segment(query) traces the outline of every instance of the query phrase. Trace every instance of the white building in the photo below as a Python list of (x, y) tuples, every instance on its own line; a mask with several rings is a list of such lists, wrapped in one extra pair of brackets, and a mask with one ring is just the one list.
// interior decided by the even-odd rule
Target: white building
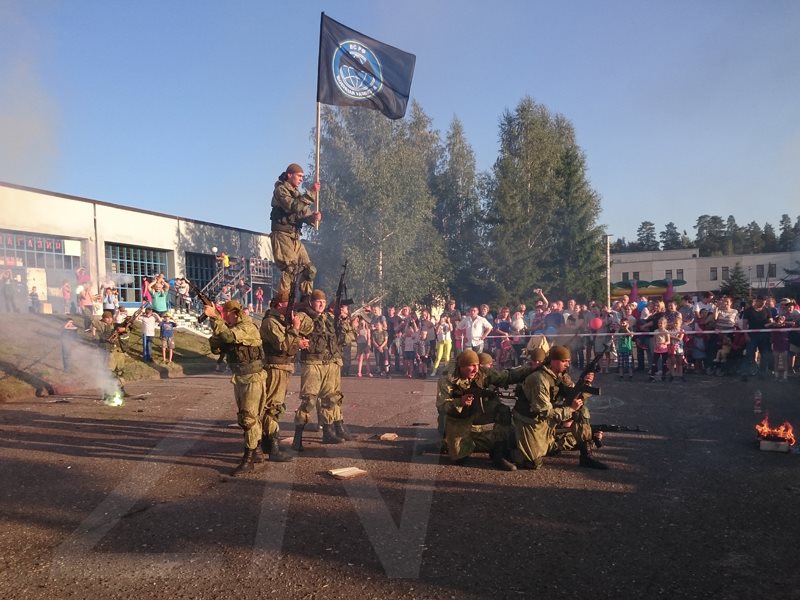
[(723, 281), (728, 280), (730, 271), (739, 263), (748, 278), (752, 288), (764, 290), (783, 287), (782, 278), (786, 276), (784, 268), (797, 268), (797, 262), (800, 258), (800, 251), (741, 255), (700, 257), (698, 248), (687, 249), (656, 251), (611, 253), (611, 281), (638, 280), (651, 281), (663, 279), (685, 279), (687, 284), (675, 289), (678, 294), (695, 294), (699, 292), (719, 289)]
[(43, 302), (63, 308), (61, 285), (67, 280), (75, 290), (77, 269), (84, 267), (95, 284), (113, 280), (119, 289), (121, 302), (140, 303), (142, 278), (163, 272), (167, 279), (186, 276), (201, 287), (213, 277), (219, 265), (212, 247), (233, 257), (246, 257), (249, 265), (262, 263), (271, 283), (271, 243), (267, 234), (119, 205), (0, 182), (0, 272), (9, 272), (20, 284), (21, 291), (27, 295), (35, 284)]

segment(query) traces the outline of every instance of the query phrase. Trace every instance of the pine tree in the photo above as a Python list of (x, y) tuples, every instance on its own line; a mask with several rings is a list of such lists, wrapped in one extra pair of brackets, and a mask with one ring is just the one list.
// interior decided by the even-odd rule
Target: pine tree
[(662, 250), (682, 249), (681, 235), (674, 222), (668, 222), (663, 230), (659, 235)]
[(434, 224), (444, 241), (450, 265), (451, 291), (458, 299), (474, 303), (483, 300), (483, 284), (485, 273), (484, 231), (478, 189), (474, 152), (466, 140), (461, 122), (454, 117), (446, 138), (444, 152), (439, 169), (434, 179), (433, 188), (436, 201), (434, 208)]
[(644, 251), (655, 251), (659, 250), (659, 245), (656, 236), (655, 224), (649, 221), (642, 222), (637, 230), (637, 245)]
[(779, 245), (780, 251), (791, 251), (797, 248), (797, 243), (798, 237), (793, 227), (792, 222), (788, 214), (782, 214), (779, 225), (780, 232), (779, 239)]
[(749, 298), (750, 294), (750, 285), (747, 276), (738, 261), (732, 270), (730, 271), (728, 280), (722, 282), (720, 292), (733, 298), (735, 302), (741, 300)]
[(416, 103), (412, 103), (409, 117), (391, 122), (379, 113), (352, 108), (324, 108), (322, 117), (321, 180), (325, 183), (322, 210), (324, 217), (312, 251), (319, 271), (318, 277), (321, 287), (335, 288), (343, 261), (348, 260), (348, 287), (351, 295), (363, 300), (384, 292), (388, 301), (403, 302), (419, 301), (432, 294), (446, 294), (448, 269), (444, 245), (432, 222), (434, 200), (430, 187), (439, 153), (438, 136), (430, 127), (430, 120)]
[(601, 298), (606, 287), (604, 231), (596, 224), (600, 211), (599, 196), (590, 186), (586, 177), (585, 157), (577, 145), (571, 144), (563, 152), (560, 166), (556, 173), (559, 184), (558, 194), (560, 202), (548, 220), (551, 230), (549, 251), (542, 259), (543, 272), (541, 282), (554, 297), (565, 298), (575, 296), (583, 298)]
[(760, 226), (754, 221), (749, 223), (745, 229), (745, 242), (744, 253), (751, 254), (757, 254), (762, 252), (764, 247), (763, 233)]
[(768, 222), (764, 226), (762, 235), (763, 247), (763, 252), (779, 252), (779, 247), (778, 238), (777, 238), (774, 227)]

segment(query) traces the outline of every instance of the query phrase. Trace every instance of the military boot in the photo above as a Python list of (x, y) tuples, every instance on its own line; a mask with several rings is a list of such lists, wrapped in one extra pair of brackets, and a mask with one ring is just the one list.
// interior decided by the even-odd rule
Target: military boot
[(280, 448), (279, 439), (277, 435), (270, 437), (269, 440), (269, 449), (267, 453), (269, 457), (269, 462), (289, 462), (293, 460), (293, 458), (289, 456), (282, 454)]
[(235, 477), (243, 473), (252, 472), (255, 470), (254, 461), (254, 450), (249, 449), (245, 449), (244, 454), (239, 464), (235, 467), (231, 473), (231, 476)]
[(302, 444), (302, 435), (305, 425), (296, 425), (292, 445), (292, 449), (298, 452), (304, 451), (304, 448)]
[(506, 471), (517, 471), (517, 466), (508, 459), (506, 446), (501, 442), (497, 442), (492, 448), (490, 452), (490, 458), (498, 469)]
[(344, 443), (344, 439), (337, 436), (332, 424), (322, 424), (323, 433), (322, 442), (324, 444), (339, 444)]
[(357, 439), (356, 435), (350, 433), (343, 421), (344, 420), (334, 421), (334, 430), (337, 437), (341, 438), (346, 441), (351, 441)]
[(580, 467), (591, 468), (601, 470), (605, 470), (609, 467), (604, 463), (598, 460), (593, 457), (589, 446), (585, 441), (579, 445), (580, 454), (579, 463)]

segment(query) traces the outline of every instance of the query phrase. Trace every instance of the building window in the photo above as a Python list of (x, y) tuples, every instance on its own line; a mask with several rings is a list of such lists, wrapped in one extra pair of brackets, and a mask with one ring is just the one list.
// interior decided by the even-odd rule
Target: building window
[(768, 268), (767, 277), (772, 278), (776, 277), (776, 264), (772, 263), (768, 263)]
[(631, 279), (638, 281), (640, 277), (638, 276), (640, 275), (639, 272), (633, 272), (633, 278)]
[(761, 265), (756, 265), (756, 277), (759, 279), (763, 279), (765, 270), (764, 271), (764, 266), (763, 264)]
[(710, 270), (710, 275), (709, 277), (711, 281), (717, 281), (718, 279), (718, 271), (717, 267), (711, 267)]
[[(38, 236), (28, 233), (4, 230), (0, 230), (0, 269), (29, 268), (33, 267), (44, 268), (48, 270), (48, 287), (60, 287), (62, 279), (72, 280), (74, 270), (81, 266), (81, 241), (44, 236)], [(64, 271), (60, 273), (52, 271)]]
[(159, 250), (106, 243), (106, 270), (110, 277), (116, 281), (121, 302), (141, 303), (141, 294), (142, 278), (147, 277), (151, 278), (160, 273), (164, 273), (166, 278), (170, 279), (167, 272), (167, 251)]
[(623, 272), (622, 275), (622, 281), (628, 281), (629, 279), (629, 273), (627, 272)]
[(186, 252), (186, 271), (185, 276), (195, 285), (202, 290), (214, 276), (217, 268), (217, 264), (215, 255)]
[(725, 266), (726, 267), (722, 267), (722, 273), (721, 271), (722, 280), (724, 281), (728, 281), (729, 279), (729, 267)]
[(677, 279), (684, 279), (684, 270), (682, 269), (677, 269), (676, 274), (677, 272)]
[(672, 279), (672, 271), (670, 268), (669, 270), (665, 270), (665, 279), (669, 280)]

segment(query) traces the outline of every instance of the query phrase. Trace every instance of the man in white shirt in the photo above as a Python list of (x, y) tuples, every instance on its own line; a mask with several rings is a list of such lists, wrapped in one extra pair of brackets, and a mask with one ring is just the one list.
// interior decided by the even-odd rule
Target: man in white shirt
[(148, 306), (143, 313), (136, 319), (141, 322), (142, 331), (143, 353), (143, 360), (146, 362), (152, 362), (151, 349), (157, 323), (162, 320), (157, 313), (153, 312), (152, 308)]
[(469, 344), (474, 351), (478, 353), (483, 352), (484, 340), (488, 336), (492, 329), (492, 325), (483, 317), (479, 315), (479, 308), (476, 306), (472, 306), (469, 315), (465, 316), (459, 324), (458, 329), (466, 340), (466, 344)]

